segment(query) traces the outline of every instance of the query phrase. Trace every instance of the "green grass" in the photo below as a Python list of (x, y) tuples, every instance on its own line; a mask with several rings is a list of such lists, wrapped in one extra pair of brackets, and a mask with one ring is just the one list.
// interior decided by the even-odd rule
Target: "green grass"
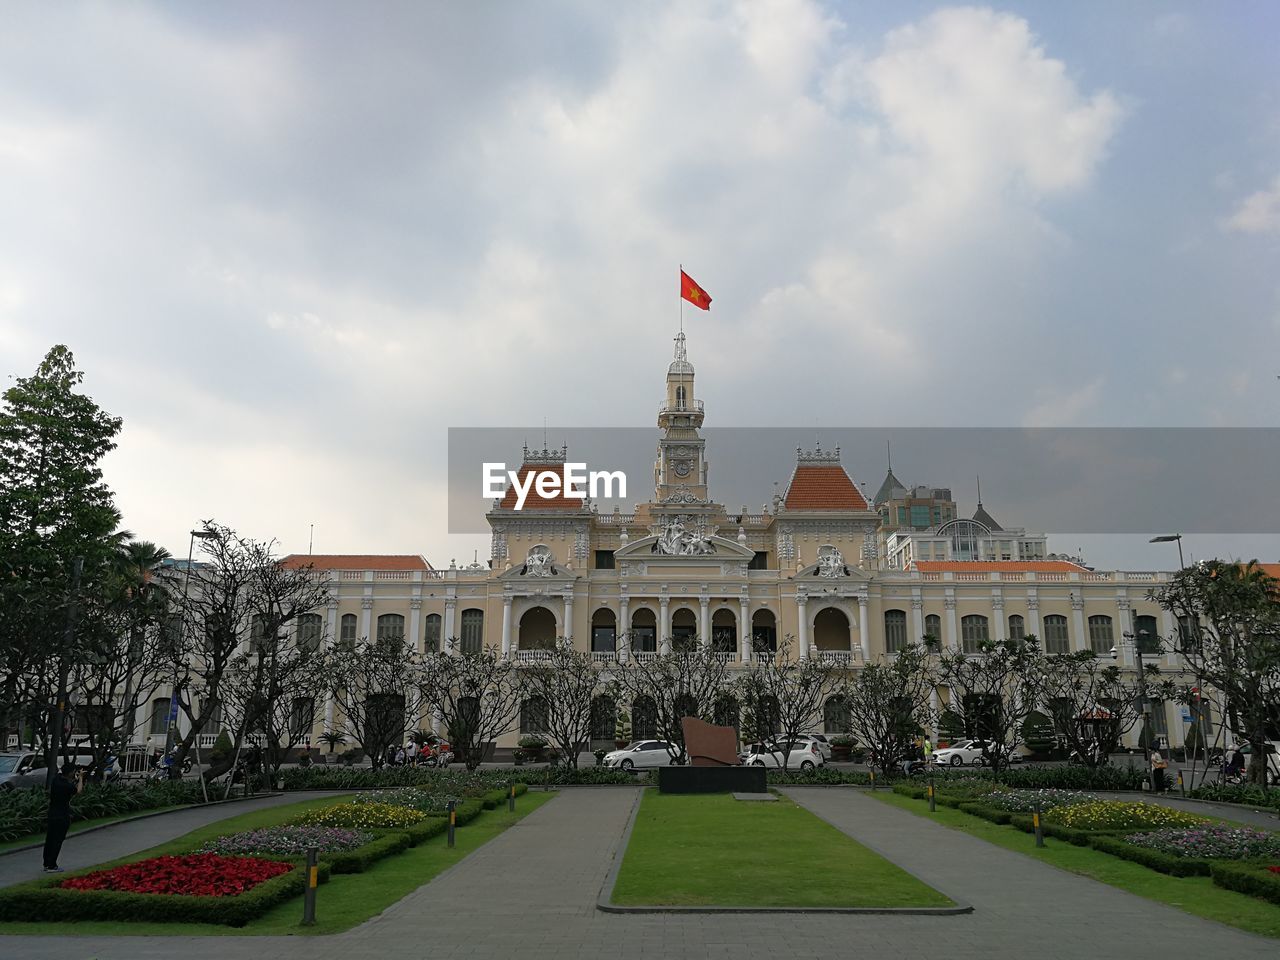
[[(445, 835), (372, 864), (364, 873), (334, 876), (317, 890), (317, 924), (312, 927), (301, 927), (302, 897), (284, 902), (256, 920), (239, 929), (213, 924), (102, 922), (68, 923), (0, 923), (0, 935), (101, 936), (105, 935), (206, 936), (305, 935), (340, 933), (376, 915), (461, 860), (556, 795), (539, 791), (518, 798), (516, 814), (509, 814), (505, 806), (484, 813), (469, 824), (456, 830), (456, 847), (448, 849)], [(120, 863), (183, 850), (223, 834), (276, 825), (309, 809), (344, 801), (345, 797), (325, 797), (241, 815), (199, 829), (173, 841), (114, 862)]]
[(1036, 848), (1033, 835), (1013, 827), (994, 824), (952, 808), (938, 806), (935, 813), (929, 814), (926, 803), (888, 792), (873, 794), (880, 801), (999, 846), (1025, 854), (1045, 863), (1201, 917), (1267, 937), (1280, 937), (1280, 908), (1265, 901), (1214, 886), (1210, 877), (1176, 878), (1094, 849), (1046, 838), (1044, 848)]
[(780, 907), (879, 907), (950, 906), (952, 901), (783, 796), (775, 802), (739, 802), (730, 795), (671, 795), (648, 789), (644, 795), (614, 889), (612, 903), (623, 905)]

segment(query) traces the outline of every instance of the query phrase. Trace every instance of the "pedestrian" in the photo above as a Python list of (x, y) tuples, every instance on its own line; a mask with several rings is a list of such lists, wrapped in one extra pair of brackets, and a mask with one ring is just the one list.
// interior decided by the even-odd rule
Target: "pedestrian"
[(1168, 766), (1168, 762), (1164, 759), (1159, 750), (1153, 750), (1151, 755), (1152, 787), (1154, 793), (1162, 793), (1165, 789), (1165, 772)]
[(58, 864), (59, 854), (69, 828), (71, 819), (70, 803), (72, 798), (84, 789), (84, 772), (72, 761), (64, 764), (59, 774), (55, 775), (49, 789), (49, 805), (46, 837), (43, 856), (44, 872), (64, 872)]
[(930, 737), (926, 735), (923, 742), (923, 751), (924, 761), (926, 768), (932, 767), (933, 761), (933, 746)]

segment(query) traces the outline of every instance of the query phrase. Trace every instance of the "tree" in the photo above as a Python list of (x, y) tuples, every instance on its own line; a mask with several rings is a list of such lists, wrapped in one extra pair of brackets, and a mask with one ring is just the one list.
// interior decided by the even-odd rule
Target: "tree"
[(112, 448), (122, 423), (77, 389), (84, 379), (67, 347), (57, 344), (46, 355), (32, 377), (20, 378), (4, 392), (0, 418), (0, 738), (8, 734), (7, 724), (23, 704), (54, 704), (51, 726), (59, 736), (46, 741), (49, 752), (65, 739), (62, 719), (70, 667), (81, 658), (76, 643), (74, 611), (81, 593), (93, 596), (110, 571), (119, 517), (99, 465)]
[[(728, 669), (725, 661), (711, 649), (692, 640), (676, 646), (668, 653), (649, 658), (630, 657), (627, 663), (620, 666), (616, 674), (617, 689), (634, 703), (642, 698), (651, 701), (656, 738), (666, 742), (672, 762), (680, 762), (685, 753), (682, 718), (691, 716), (713, 722), (715, 704), (727, 684)], [(633, 709), (633, 724), (639, 724), (639, 714)], [(624, 642), (629, 648), (632, 638), (628, 634)]]
[(392, 635), (379, 638), (360, 637), (351, 647), (336, 652), (330, 674), (335, 703), (345, 716), (352, 735), (370, 759), (374, 769), (379, 769), (385, 761), (389, 747), (403, 744), (411, 715), (414, 727), (424, 699), (426, 666), (402, 635)]
[[(1110, 755), (1119, 749), (1124, 736), (1143, 715), (1142, 693), (1145, 688), (1139, 680), (1127, 678), (1115, 663), (1099, 659), (1093, 651), (1086, 650), (1068, 654), (1049, 655), (1043, 659), (1044, 669), (1041, 699), (1050, 717), (1058, 740), (1074, 751), (1087, 766), (1095, 767), (1106, 763)], [(1161, 684), (1158, 665), (1147, 664), (1147, 686)]]
[(556, 638), (550, 657), (520, 668), (524, 698), (541, 698), (544, 712), (545, 731), (554, 746), (558, 748), (569, 767), (577, 768), (580, 749), (590, 740), (592, 701), (601, 689), (600, 672), (591, 655), (574, 649), (570, 639)]
[(1018, 743), (1023, 722), (1040, 701), (1044, 677), (1043, 659), (1034, 635), (1000, 641), (987, 640), (980, 642), (977, 653), (944, 652), (937, 658), (937, 680), (951, 689), (948, 709), (959, 717), (966, 735), (983, 741), (983, 758), (997, 776), (1006, 768), (1012, 751)]
[(743, 726), (744, 739), (765, 744), (785, 771), (789, 766), (790, 754), (801, 734), (809, 732), (820, 722), (825, 701), (834, 691), (838, 671), (834, 665), (818, 658), (791, 660), (790, 655), (790, 637), (780, 643), (776, 652), (759, 652), (735, 682), (736, 692), (750, 726)]
[(873, 762), (888, 776), (906, 757), (922, 726), (929, 726), (931, 696), (934, 690), (929, 649), (922, 643), (907, 645), (890, 660), (866, 665), (842, 686), (839, 694), (848, 710), (851, 733), (872, 751)]
[(459, 654), (437, 653), (429, 654), (423, 659), (422, 688), (426, 703), (440, 714), (447, 727), (449, 740), (454, 752), (465, 764), (468, 770), (475, 770), (482, 760), (486, 746), (514, 727), (524, 688), (519, 669), (492, 648), (488, 647), (480, 651)]
[(1253, 561), (1242, 563), (1211, 560), (1180, 570), (1165, 587), (1152, 592), (1152, 597), (1181, 623), (1180, 652), (1199, 680), (1198, 687), (1209, 686), (1218, 691), (1225, 700), (1227, 720), (1235, 737), (1249, 741), (1255, 762), (1249, 766), (1250, 779), (1265, 786), (1267, 777), (1267, 743), (1280, 725), (1280, 584)]

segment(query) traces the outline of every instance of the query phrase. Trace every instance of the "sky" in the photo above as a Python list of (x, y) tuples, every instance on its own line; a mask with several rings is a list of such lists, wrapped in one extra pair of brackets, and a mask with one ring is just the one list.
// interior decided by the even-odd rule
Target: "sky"
[[(54, 342), (71, 347), (96, 401), (126, 424), (104, 467), (130, 531), (182, 553), (190, 527), (209, 517), (293, 551), (421, 553), (438, 567), (488, 553), (485, 538), (447, 534), (445, 451), (449, 427), (607, 427), (652, 427), (679, 317), (679, 263), (715, 298), (711, 311), (682, 314), (710, 425), (796, 428), (798, 444), (833, 427), (1276, 426), (1280, 395), (1280, 57), (1280, 8), (1269, 4), (832, 4), (795, 0), (613, 4), (543, 3), (7, 4), (0, 39), (0, 375), (27, 376)], [(1168, 550), (1136, 537), (1050, 541), (1101, 566), (1166, 567)], [(1280, 558), (1277, 538), (1188, 539), (1192, 551)], [(1004, 523), (1038, 529), (1036, 518), (1004, 515), (1000, 488), (1017, 486), (1017, 466), (992, 465), (983, 498)], [(952, 486), (970, 509), (969, 482), (939, 461), (905, 482)], [(877, 488), (885, 463), (845, 463), (858, 481)]]

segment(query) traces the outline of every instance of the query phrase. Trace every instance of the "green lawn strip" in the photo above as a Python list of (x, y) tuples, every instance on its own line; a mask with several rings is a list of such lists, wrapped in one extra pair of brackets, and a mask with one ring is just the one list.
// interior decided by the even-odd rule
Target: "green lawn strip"
[(873, 794), (880, 801), (999, 846), (1031, 856), (1043, 862), (1182, 910), (1195, 915), (1264, 936), (1280, 938), (1280, 908), (1261, 900), (1215, 886), (1209, 877), (1173, 877), (1095, 849), (1046, 838), (1044, 848), (1036, 848), (1033, 835), (1010, 826), (998, 825), (955, 809), (940, 806), (932, 815), (924, 802), (887, 792)]
[(783, 796), (775, 802), (739, 802), (727, 794), (673, 795), (646, 790), (614, 889), (612, 903), (623, 905), (780, 907), (880, 907), (951, 906), (952, 901)]
[[(377, 862), (363, 873), (334, 876), (317, 891), (317, 923), (314, 927), (301, 928), (302, 898), (298, 896), (273, 908), (258, 919), (238, 928), (210, 924), (106, 922), (64, 923), (0, 923), (0, 935), (149, 936), (251, 936), (337, 933), (350, 928), (376, 915), (489, 841), (556, 795), (539, 791), (520, 797), (515, 815), (502, 808), (487, 812), (456, 832), (456, 847), (449, 849), (444, 835)], [(279, 824), (305, 810), (343, 801), (345, 797), (328, 797), (256, 812), (202, 828), (164, 845), (116, 862), (126, 862), (184, 848), (223, 834)]]

